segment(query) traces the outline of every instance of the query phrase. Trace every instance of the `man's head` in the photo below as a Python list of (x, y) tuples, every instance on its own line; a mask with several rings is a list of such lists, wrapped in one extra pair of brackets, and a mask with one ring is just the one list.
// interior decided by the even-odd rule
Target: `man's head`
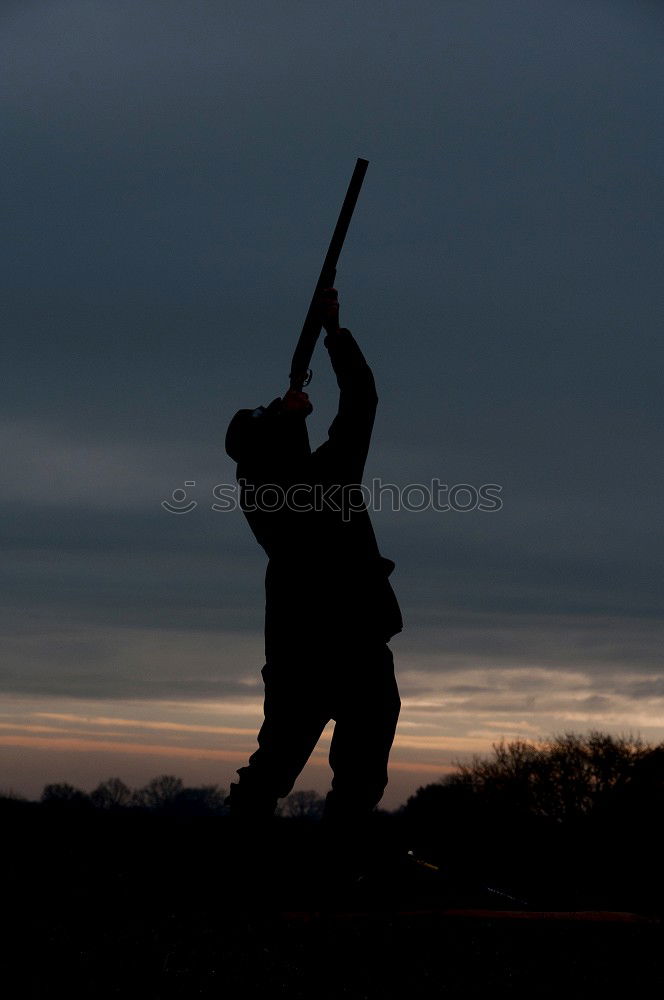
[(240, 409), (233, 417), (228, 427), (225, 440), (225, 449), (230, 458), (245, 469), (260, 471), (270, 469), (287, 472), (289, 465), (311, 455), (305, 419), (313, 409), (306, 393), (292, 393), (288, 391), (283, 399), (277, 397), (267, 407), (261, 406), (254, 409)]

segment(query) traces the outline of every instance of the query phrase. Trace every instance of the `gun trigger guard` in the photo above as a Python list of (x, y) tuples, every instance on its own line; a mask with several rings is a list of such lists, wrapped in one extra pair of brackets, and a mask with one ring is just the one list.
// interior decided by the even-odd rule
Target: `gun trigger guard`
[(310, 383), (312, 379), (313, 374), (312, 369), (307, 369), (307, 374), (306, 378), (303, 382), (303, 387), (308, 386)]

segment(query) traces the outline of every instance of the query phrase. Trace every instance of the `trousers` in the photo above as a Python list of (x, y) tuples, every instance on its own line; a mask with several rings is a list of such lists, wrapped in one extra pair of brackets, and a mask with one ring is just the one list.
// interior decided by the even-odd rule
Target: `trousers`
[(330, 820), (361, 820), (370, 814), (379, 802), (388, 783), (387, 767), (401, 705), (391, 649), (383, 639), (360, 639), (340, 645), (331, 640), (323, 646), (319, 636), (317, 649), (303, 643), (297, 652), (286, 646), (273, 650), (261, 672), (264, 680), (264, 719), (257, 737), (258, 748), (250, 757), (247, 766), (238, 769), (238, 782), (231, 785), (228, 801), (232, 816), (267, 817), (273, 815), (279, 799), (289, 794), (330, 719), (335, 723), (328, 759), (333, 773), (331, 788), (325, 800), (324, 818)]

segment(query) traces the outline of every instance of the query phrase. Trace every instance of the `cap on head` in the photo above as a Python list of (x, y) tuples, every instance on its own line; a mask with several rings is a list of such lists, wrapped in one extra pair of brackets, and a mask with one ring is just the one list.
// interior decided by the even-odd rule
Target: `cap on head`
[(313, 410), (311, 406), (305, 409), (289, 409), (278, 396), (267, 406), (239, 410), (231, 420), (226, 433), (225, 448), (227, 453), (236, 463), (245, 465), (259, 462), (262, 470), (269, 466), (282, 469), (311, 454), (305, 417)]
[(265, 443), (267, 425), (269, 418), (277, 412), (281, 399), (275, 399), (268, 407), (260, 406), (253, 409), (241, 409), (237, 411), (229, 423), (225, 438), (225, 449), (230, 458), (237, 463), (242, 461), (260, 451)]

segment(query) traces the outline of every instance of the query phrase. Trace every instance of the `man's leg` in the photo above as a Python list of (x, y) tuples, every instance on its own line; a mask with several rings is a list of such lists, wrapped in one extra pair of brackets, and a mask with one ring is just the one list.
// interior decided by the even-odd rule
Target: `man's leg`
[(314, 749), (330, 717), (325, 708), (323, 695), (315, 681), (315, 666), (289, 663), (285, 661), (270, 661), (261, 669), (265, 684), (264, 720), (257, 738), (259, 746), (249, 759), (248, 765), (238, 770), (239, 782), (231, 785), (228, 801), (232, 815), (258, 819), (272, 817), (279, 798), (287, 796)]
[(328, 821), (362, 822), (369, 817), (381, 798), (388, 781), (387, 766), (401, 705), (394, 669), (392, 653), (385, 642), (367, 643), (355, 648), (340, 673), (342, 684), (335, 694), (334, 715), (336, 722), (329, 757), (330, 764), (334, 774), (331, 792), (327, 795), (324, 818)]

